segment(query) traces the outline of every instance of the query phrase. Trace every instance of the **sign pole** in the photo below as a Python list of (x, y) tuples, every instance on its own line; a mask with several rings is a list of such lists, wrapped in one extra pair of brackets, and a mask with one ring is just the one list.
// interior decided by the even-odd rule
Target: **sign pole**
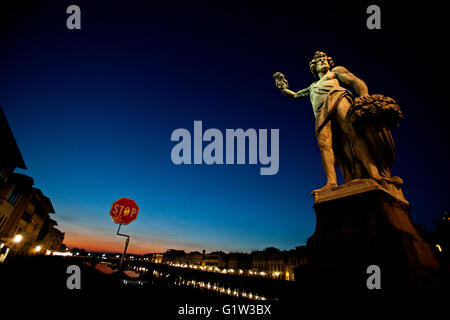
[(125, 242), (125, 246), (123, 254), (121, 258), (119, 268), (119, 272), (122, 271), (123, 268), (123, 264), (127, 249), (129, 242), (130, 235), (121, 234), (119, 233), (122, 224), (119, 224), (119, 229), (118, 227), (117, 235), (127, 237), (126, 241)]
[(125, 258), (129, 242), (130, 236), (125, 234), (121, 234), (120, 231), (122, 225), (127, 225), (136, 219), (138, 214), (139, 208), (134, 200), (129, 198), (123, 197), (113, 203), (110, 212), (109, 212), (112, 219), (115, 223), (120, 225), (119, 226), (117, 231), (117, 235), (127, 237), (123, 254), (121, 258), (118, 271), (121, 272), (123, 268)]

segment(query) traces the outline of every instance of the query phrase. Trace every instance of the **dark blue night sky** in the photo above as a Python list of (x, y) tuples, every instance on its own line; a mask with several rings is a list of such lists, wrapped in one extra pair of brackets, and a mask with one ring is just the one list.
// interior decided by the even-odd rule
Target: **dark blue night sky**
[[(400, 128), (393, 131), (398, 158), (392, 174), (403, 177), (405, 196), (412, 206), (411, 213), (414, 222), (432, 229), (434, 220), (450, 207), (447, 85), (442, 80), (448, 68), (448, 55), (444, 47), (442, 10), (435, 6), (424, 8), (410, 4), (400, 8), (378, 1), (382, 11), (382, 30), (367, 30), (366, 25), (368, 2), (338, 4), (278, 1), (270, 6), (258, 2), (200, 1), (169, 2), (135, 1), (76, 1), (13, 2), (1, 4), (0, 65), (0, 103), (9, 121), (28, 168), (18, 171), (34, 177), (35, 184), (53, 201), (56, 212), (55, 218), (66, 235), (66, 244), (93, 250), (120, 250), (123, 241), (115, 236), (116, 227), (108, 215), (112, 202), (121, 197), (135, 198), (140, 207), (139, 219), (123, 229), (131, 234), (130, 252), (142, 253), (176, 248), (190, 250), (253, 250), (271, 246), (287, 249), (304, 244), (316, 227), (311, 191), (326, 183), (314, 134), (314, 117), (309, 99), (292, 102), (275, 89), (272, 74), (277, 71), (284, 72), (293, 90), (303, 89), (314, 81), (308, 65), (316, 49), (327, 52), (337, 64), (344, 66), (367, 83), (370, 92), (393, 97), (401, 106), (404, 116)], [(260, 176), (259, 165), (174, 165), (169, 157), (174, 143), (169, 140), (173, 130), (184, 127), (193, 133), (193, 120), (202, 120), (204, 129), (271, 128), (280, 129), (280, 167), (277, 176)], [(65, 9), (72, 4), (80, 5), (82, 30), (67, 30)]]

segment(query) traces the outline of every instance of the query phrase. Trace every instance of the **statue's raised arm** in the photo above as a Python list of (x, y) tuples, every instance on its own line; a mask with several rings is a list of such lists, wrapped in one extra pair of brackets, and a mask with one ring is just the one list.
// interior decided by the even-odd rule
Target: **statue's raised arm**
[(310, 89), (309, 87), (296, 92), (293, 91), (288, 89), (288, 84), (287, 80), (284, 75), (280, 72), (276, 72), (273, 76), (275, 81), (276, 86), (284, 95), (293, 100), (309, 96)]

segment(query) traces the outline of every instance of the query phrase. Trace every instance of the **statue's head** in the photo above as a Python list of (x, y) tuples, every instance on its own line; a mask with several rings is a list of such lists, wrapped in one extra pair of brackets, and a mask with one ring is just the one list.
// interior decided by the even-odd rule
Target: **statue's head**
[(331, 57), (327, 56), (325, 52), (316, 51), (309, 65), (310, 65), (310, 69), (313, 74), (315, 78), (319, 78), (318, 73), (320, 72), (324, 73), (329, 70), (330, 70), (334, 67), (334, 63)]

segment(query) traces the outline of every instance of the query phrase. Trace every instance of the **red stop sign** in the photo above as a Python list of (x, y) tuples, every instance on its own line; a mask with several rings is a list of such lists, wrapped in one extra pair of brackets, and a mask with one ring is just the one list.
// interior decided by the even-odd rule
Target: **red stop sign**
[(136, 203), (133, 199), (125, 198), (123, 197), (113, 203), (110, 212), (113, 221), (118, 224), (126, 225), (135, 220), (137, 216), (139, 209)]

